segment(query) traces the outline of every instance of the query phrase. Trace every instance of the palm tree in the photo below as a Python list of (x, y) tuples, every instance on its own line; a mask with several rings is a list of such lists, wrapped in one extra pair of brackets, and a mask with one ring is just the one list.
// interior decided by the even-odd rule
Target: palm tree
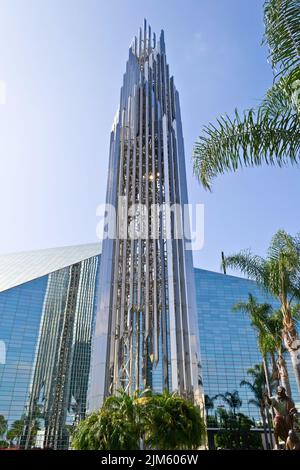
[(214, 408), (214, 398), (206, 394), (205, 397), (205, 405), (206, 415), (206, 419), (208, 418), (209, 410), (215, 409)]
[[(273, 344), (276, 351), (277, 359), (276, 363), (277, 367), (278, 374), (280, 381), (281, 385), (285, 388), (287, 393), (290, 397), (292, 396), (289, 378), (289, 374), (285, 358), (285, 354), (286, 350), (284, 347), (282, 339), (283, 322), (283, 318), (280, 310), (274, 312), (270, 317), (266, 318), (264, 322), (264, 326), (267, 333), (271, 338), (270, 342), (273, 341)], [(273, 378), (275, 378), (274, 375), (273, 373)], [(295, 315), (292, 316), (295, 318)]]
[[(269, 353), (274, 361), (273, 367), (276, 367), (276, 372), (273, 368), (272, 376), (273, 380), (279, 375), (281, 384), (284, 386), (289, 396), (291, 396), (291, 391), (286, 363), (283, 355), (282, 334), (282, 329), (283, 325), (280, 316), (276, 313), (272, 315), (273, 310), (271, 305), (266, 303), (259, 304), (251, 293), (248, 296), (248, 302), (239, 302), (232, 307), (234, 312), (242, 312), (249, 316), (251, 324), (256, 331), (257, 332), (258, 344), (263, 359), (265, 374), (265, 378), (268, 385), (267, 353)], [(277, 365), (275, 361), (275, 351), (277, 354)]]
[(279, 300), (281, 306), (280, 311), (282, 322), (282, 337), (284, 344), (290, 355), (299, 392), (300, 392), (300, 343), (297, 328), (297, 324), (299, 320), (299, 307), (292, 302), (300, 299), (300, 234), (293, 237), (280, 229), (272, 238), (266, 259), (259, 256), (254, 255), (249, 251), (243, 251), (225, 258), (224, 262), (227, 267), (240, 270), (241, 272), (257, 282), (261, 287), (270, 293)]
[(80, 421), (74, 432), (72, 439), (72, 447), (76, 450), (139, 450), (139, 437), (138, 426), (136, 425), (134, 399), (123, 391), (116, 395), (108, 397), (99, 411), (93, 413), (84, 420)]
[(154, 394), (151, 400), (147, 403), (146, 408), (149, 420), (146, 426), (145, 439), (146, 446), (151, 448), (163, 450), (190, 449), (197, 449), (201, 444), (204, 436), (205, 428), (204, 423), (199, 410), (193, 403), (175, 393), (171, 394), (166, 391), (162, 394)]
[(214, 398), (214, 399), (221, 398), (225, 404), (226, 403), (228, 405), (234, 416), (236, 416), (236, 412), (242, 405), (242, 401), (239, 396), (239, 394), (237, 390), (236, 390), (232, 392), (227, 392), (224, 394), (217, 394)]
[(264, 4), (264, 13), (265, 29), (264, 42), (268, 45), (273, 69), (276, 74), (273, 86), (267, 92), (260, 106), (256, 109), (251, 109), (240, 114), (236, 109), (233, 119), (227, 114), (217, 119), (217, 124), (211, 123), (204, 127), (201, 135), (195, 145), (194, 152), (194, 173), (205, 188), (210, 189), (212, 178), (227, 171), (234, 171), (243, 166), (258, 166), (264, 164), (283, 166), (288, 163), (299, 163), (300, 157), (300, 5), (299, 0), (266, 0)]
[(25, 418), (21, 418), (21, 419), (14, 421), (11, 426), (7, 433), (7, 439), (11, 442), (13, 442), (15, 440), (16, 440), (18, 445), (20, 444), (20, 441), (24, 431), (25, 422)]
[(141, 443), (147, 447), (161, 449), (194, 449), (200, 446), (204, 432), (204, 423), (200, 414), (200, 410), (189, 401), (174, 393), (153, 394), (148, 390), (141, 393), (137, 393), (131, 396), (122, 390), (115, 395), (108, 397), (99, 411), (92, 414), (78, 424), (72, 436), (72, 447), (77, 450), (136, 450), (140, 448)]
[(265, 399), (266, 381), (265, 374), (265, 370), (263, 364), (257, 364), (247, 370), (247, 374), (252, 378), (252, 382), (245, 380), (240, 381), (240, 386), (247, 386), (252, 393), (254, 397), (253, 399), (249, 399), (248, 403), (253, 405), (259, 408), (262, 420), (265, 438), (265, 441), (268, 442), (267, 435), (267, 427)]

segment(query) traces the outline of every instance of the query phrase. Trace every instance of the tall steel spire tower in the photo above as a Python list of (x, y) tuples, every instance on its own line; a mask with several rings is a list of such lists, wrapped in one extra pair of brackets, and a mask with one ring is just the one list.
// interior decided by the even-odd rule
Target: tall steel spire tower
[[(106, 396), (121, 388), (131, 393), (135, 390), (150, 388), (159, 391), (166, 389), (195, 397), (199, 401), (202, 397), (200, 361), (196, 321), (192, 252), (186, 249), (187, 229), (188, 221), (183, 210), (175, 211), (167, 209), (175, 204), (181, 209), (188, 202), (183, 139), (179, 99), (167, 62), (163, 30), (158, 41), (144, 20), (144, 27), (132, 42), (121, 89), (120, 104), (111, 132), (109, 166), (106, 203), (117, 210), (116, 237), (104, 237), (101, 262), (99, 307), (97, 315), (92, 360), (89, 410), (98, 408)], [(139, 235), (135, 237), (127, 236), (132, 225)], [(114, 223), (112, 215), (108, 220), (109, 232)], [(185, 225), (185, 237), (177, 236), (182, 230)], [(153, 206), (160, 206), (158, 212)], [(148, 232), (143, 231), (146, 225)]]

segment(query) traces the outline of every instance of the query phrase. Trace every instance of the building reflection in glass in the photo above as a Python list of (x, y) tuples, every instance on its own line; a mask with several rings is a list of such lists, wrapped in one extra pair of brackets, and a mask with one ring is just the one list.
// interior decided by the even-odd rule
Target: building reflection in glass
[(90, 362), (93, 322), (96, 305), (96, 294), (101, 247), (98, 243), (74, 247), (66, 247), (0, 256), (0, 339), (6, 346), (6, 361), (0, 363), (0, 414), (7, 422), (8, 430), (19, 429), (14, 438), (10, 439), (11, 432), (4, 436), (10, 443), (27, 449), (34, 447), (64, 449), (69, 447), (69, 438), (73, 425), (85, 416)]
[(69, 427), (84, 417), (86, 410), (86, 396), (88, 384), (95, 292), (98, 258), (94, 257), (53, 273), (49, 275), (37, 348), (36, 359), (30, 392), (30, 396), (26, 414), (26, 424), (22, 444), (26, 448), (30, 448), (33, 444), (38, 428), (40, 428), (39, 438), (43, 440), (42, 447), (60, 449), (68, 447), (69, 435)]

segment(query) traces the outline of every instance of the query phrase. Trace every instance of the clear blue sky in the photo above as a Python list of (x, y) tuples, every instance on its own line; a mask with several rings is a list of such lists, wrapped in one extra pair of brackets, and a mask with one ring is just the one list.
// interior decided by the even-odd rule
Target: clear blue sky
[(7, 82), (7, 103), (0, 106), (0, 142), (1, 174), (0, 193), (1, 214), (0, 253), (96, 241), (96, 208), (105, 198), (109, 135), (113, 118), (118, 104), (120, 87), (131, 40), (146, 16), (154, 31), (165, 30), (168, 59), (181, 99), (190, 202), (205, 203), (205, 244), (203, 250), (194, 254), (195, 265), (219, 271), (221, 249), (227, 254), (248, 247), (263, 255), (273, 233), (280, 227), (292, 233), (299, 231), (300, 170), (296, 168), (277, 170), (268, 168), (252, 169), (220, 177), (215, 182), (212, 194), (204, 191), (192, 176), (191, 163), (192, 147), (202, 125), (222, 113), (250, 107), (256, 104), (272, 81), (272, 73), (267, 61), (267, 51), (261, 44), (263, 29), (262, 0), (154, 0), (150, 1), (138, 0), (0, 0), (0, 79)]

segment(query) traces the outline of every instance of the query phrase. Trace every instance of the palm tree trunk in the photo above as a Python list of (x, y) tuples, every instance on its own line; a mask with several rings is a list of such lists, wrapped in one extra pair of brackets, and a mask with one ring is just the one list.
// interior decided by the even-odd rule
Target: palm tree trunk
[(296, 349), (294, 349), (289, 351), (291, 358), (292, 365), (296, 380), (297, 386), (300, 395), (300, 346)]
[(292, 393), (291, 395), (291, 390), (288, 372), (286, 362), (284, 358), (283, 357), (282, 353), (278, 353), (278, 368), (280, 380), (281, 385), (285, 388), (287, 394), (291, 399)]
[(290, 306), (287, 301), (281, 308), (283, 316), (283, 326), (284, 324), (283, 333), (283, 340), (285, 345), (287, 349), (290, 354), (292, 364), (299, 393), (300, 393), (300, 342), (293, 318), (291, 314), (291, 310)]
[(263, 425), (264, 436), (267, 450), (271, 448), (270, 441), (269, 443), (268, 437), (267, 426), (266, 422), (266, 418), (263, 405), (262, 407), (261, 405), (260, 412), (261, 416)]
[(279, 384), (279, 372), (277, 363), (276, 362), (275, 355), (273, 352), (271, 353), (270, 354), (272, 366), (272, 381), (275, 382), (276, 386), (280, 385)]
[[(267, 387), (268, 395), (271, 396), (272, 392), (269, 379), (269, 373), (267, 361), (265, 356), (263, 356), (263, 365), (265, 376), (266, 383)], [(271, 446), (273, 446), (272, 433), (272, 424), (271, 426), (272, 418), (270, 421), (270, 414), (268, 408), (266, 408), (266, 413), (270, 437)], [(273, 419), (275, 415), (275, 413), (273, 407), (271, 407), (271, 415)]]
[[(270, 415), (268, 407), (265, 407), (266, 416), (267, 420), (269, 433), (270, 441), (270, 448), (273, 448), (273, 444), (272, 425), (272, 417), (274, 417), (274, 410), (272, 406), (271, 409), (272, 416), (270, 418)], [(265, 376), (266, 383), (268, 394), (270, 397), (272, 392), (271, 389), (269, 377), (269, 373), (268, 366), (266, 359), (266, 358), (263, 354), (263, 365)]]
[(268, 365), (266, 359), (266, 358), (263, 354), (263, 366), (264, 370), (265, 378), (268, 394), (270, 397), (272, 393), (270, 384), (269, 375)]

